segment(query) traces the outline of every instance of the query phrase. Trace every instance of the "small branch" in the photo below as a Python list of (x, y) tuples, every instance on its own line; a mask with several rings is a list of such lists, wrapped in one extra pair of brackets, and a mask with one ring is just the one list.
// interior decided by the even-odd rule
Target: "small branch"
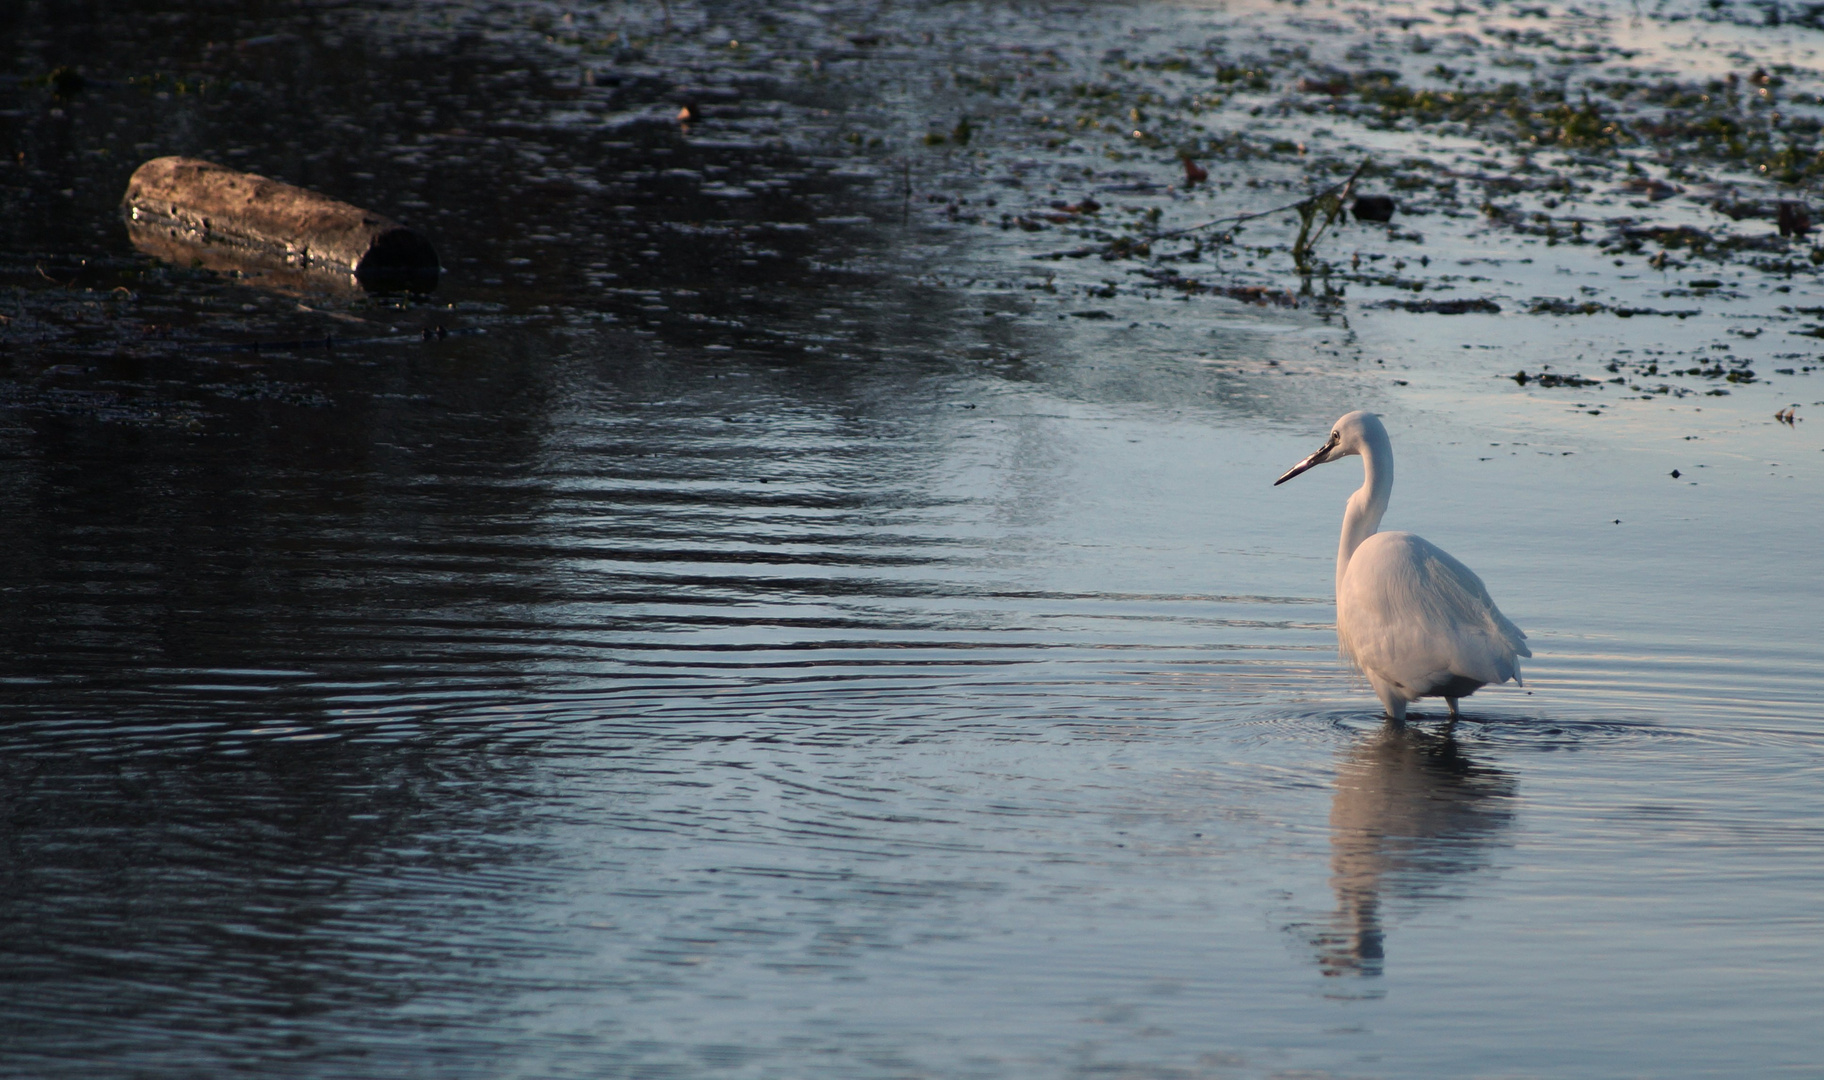
[[(1335, 195), (1339, 204), (1346, 200), (1354, 185), (1372, 163), (1372, 158), (1364, 158), (1347, 178), (1295, 202), (1271, 209), (1216, 219), (1195, 225), (1151, 235), (1146, 242), (1168, 239), (1226, 225), (1233, 225), (1286, 212), (1298, 212), (1327, 197)], [(1112, 249), (1115, 242), (1103, 245), (1042, 254), (1033, 257), (1042, 260), (1055, 260), (1063, 258), (1078, 258)]]
[(66, 289), (70, 288), (80, 278), (81, 270), (77, 271), (77, 276), (65, 281), (54, 277), (45, 270), (43, 263), (39, 261), (36, 265), (37, 273), (46, 280)]
[(1334, 192), (1340, 193), (1339, 197), (1345, 198), (1362, 174), (1372, 163), (1372, 159), (1364, 159), (1347, 178), (1293, 203), (1267, 210), (1242, 214), (1214, 220), (1197, 225), (1157, 234), (1151, 239), (1164, 239), (1199, 231), (1220, 225), (1240, 223), (1291, 211), (1296, 211)]
[[(1302, 224), (1291, 250), (1297, 271), (1302, 275), (1309, 275), (1313, 269), (1311, 258), (1318, 241), (1342, 214), (1356, 178), (1361, 170), (1359, 166), (1339, 192), (1327, 190), (1309, 198), (1297, 207)], [(1324, 216), (1321, 222), (1316, 221), (1320, 213)]]

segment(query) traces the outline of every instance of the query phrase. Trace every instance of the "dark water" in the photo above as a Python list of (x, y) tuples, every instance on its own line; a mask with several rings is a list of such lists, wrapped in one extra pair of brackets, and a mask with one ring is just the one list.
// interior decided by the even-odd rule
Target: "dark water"
[[(1395, 505), (1442, 529), (1535, 640), (1534, 689), (1479, 694), (1457, 731), (1380, 729), (1368, 693), (1334, 663), (1327, 559), (1347, 476), (1280, 493), (1265, 486), (1370, 388), (1348, 371), (1298, 367), (1345, 332), (1321, 313), (1225, 308), (1102, 320), (1050, 315), (1045, 273), (983, 250), (940, 200), (994, 195), (966, 158), (909, 158), (903, 147), (949, 104), (924, 75), (986, 27), (1111, 33), (1084, 12), (987, 6), (653, 8), (22, 4), (0, 18), (14, 75), (82, 63), (84, 89), (6, 84), (0, 353), (0, 1072), (12, 1076), (1823, 1076), (1822, 749), (1812, 501), (1758, 477), (1674, 512), (1611, 481), (1627, 444), (1434, 400), (1386, 407), (1411, 469)], [(422, 227), (450, 270), (431, 297), (295, 296), (136, 256), (112, 210), (135, 162), (189, 152), (331, 191)], [(1553, 449), (1481, 467), (1454, 448), (1490, 435)], [(1618, 543), (1608, 518), (1659, 523)], [(1675, 554), (1736, 552), (1697, 573)]]

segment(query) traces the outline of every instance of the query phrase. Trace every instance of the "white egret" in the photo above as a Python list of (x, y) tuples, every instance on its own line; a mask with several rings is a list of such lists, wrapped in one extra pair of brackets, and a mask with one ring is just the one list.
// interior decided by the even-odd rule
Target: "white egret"
[(1392, 443), (1377, 414), (1357, 410), (1338, 419), (1325, 445), (1275, 481), (1275, 487), (1317, 465), (1358, 454), (1364, 459), (1365, 483), (1347, 501), (1339, 543), (1336, 572), (1337, 627), (1341, 654), (1367, 677), (1391, 720), (1402, 721), (1410, 702), (1428, 696), (1444, 696), (1453, 720), (1458, 716), (1458, 700), (1486, 684), (1520, 680), (1518, 657), (1531, 657), (1523, 632), (1497, 609), (1481, 579), (1461, 562), (1419, 536), (1406, 532), (1376, 532), (1389, 502), (1393, 478)]

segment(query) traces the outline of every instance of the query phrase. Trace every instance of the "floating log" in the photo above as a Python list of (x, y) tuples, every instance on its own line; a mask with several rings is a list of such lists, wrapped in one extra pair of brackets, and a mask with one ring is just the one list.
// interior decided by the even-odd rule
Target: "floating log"
[(365, 295), (367, 290), (352, 272), (300, 266), (286, 261), (282, 256), (268, 254), (249, 247), (205, 239), (190, 231), (128, 220), (125, 228), (135, 250), (178, 268), (207, 270), (263, 290), (293, 297), (327, 294)]
[(435, 251), (423, 237), (389, 218), (302, 188), (194, 158), (162, 157), (143, 163), (132, 175), (121, 207), (136, 247), (172, 262), (173, 244), (210, 251), (195, 257), (204, 264), (243, 261), (321, 272), (370, 289), (433, 288), (441, 269)]

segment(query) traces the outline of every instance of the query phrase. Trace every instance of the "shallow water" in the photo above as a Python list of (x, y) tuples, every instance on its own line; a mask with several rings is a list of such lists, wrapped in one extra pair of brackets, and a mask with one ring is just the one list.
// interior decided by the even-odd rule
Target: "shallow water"
[[(1256, 307), (1220, 299), (1046, 292), (1023, 231), (976, 233), (909, 197), (982, 190), (992, 166), (851, 149), (854, 126), (902, 139), (928, 127), (922, 74), (986, 26), (1080, 37), (1089, 55), (1131, 27), (1216, 16), (1161, 8), (675, 9), (671, 40), (655, 11), (602, 9), (592, 27), (655, 43), (551, 71), (563, 10), (528, 4), (366, 15), (338, 8), (136, 19), (30, 6), (7, 27), (20, 74), (112, 40), (121, 59), (69, 102), (9, 90), (7, 133), (26, 158), (8, 184), (0, 564), (0, 793), (4, 793), (0, 1071), (13, 1076), (1401, 1076), (1823, 1076), (1824, 636), (1817, 631), (1819, 436), (1767, 418), (1803, 380), (1587, 410), (1496, 376), (1566, 353), (1723, 335), (1729, 312), (1664, 326), (1371, 310)], [(1352, 406), (1386, 415), (1401, 469), (1388, 526), (1415, 528), (1474, 566), (1534, 645), (1526, 686), (1485, 689), (1447, 735), (1434, 708), (1403, 732), (1381, 727), (1371, 693), (1336, 663), (1329, 596), (1335, 533), (1353, 464), (1269, 486)], [(393, 210), (432, 233), (451, 272), (434, 297), (409, 303), (281, 294), (137, 262), (110, 211), (134, 159), (233, 144), (235, 161)], [(156, 68), (241, 80), (219, 98), (159, 97), (125, 80)], [(1504, 251), (1517, 295), (1559, 268)], [(760, 31), (772, 35), (733, 68), (714, 50)], [(711, 120), (682, 133), (669, 116), (687, 93)], [(339, 334), (336, 349), (241, 347), (319, 338)]]

